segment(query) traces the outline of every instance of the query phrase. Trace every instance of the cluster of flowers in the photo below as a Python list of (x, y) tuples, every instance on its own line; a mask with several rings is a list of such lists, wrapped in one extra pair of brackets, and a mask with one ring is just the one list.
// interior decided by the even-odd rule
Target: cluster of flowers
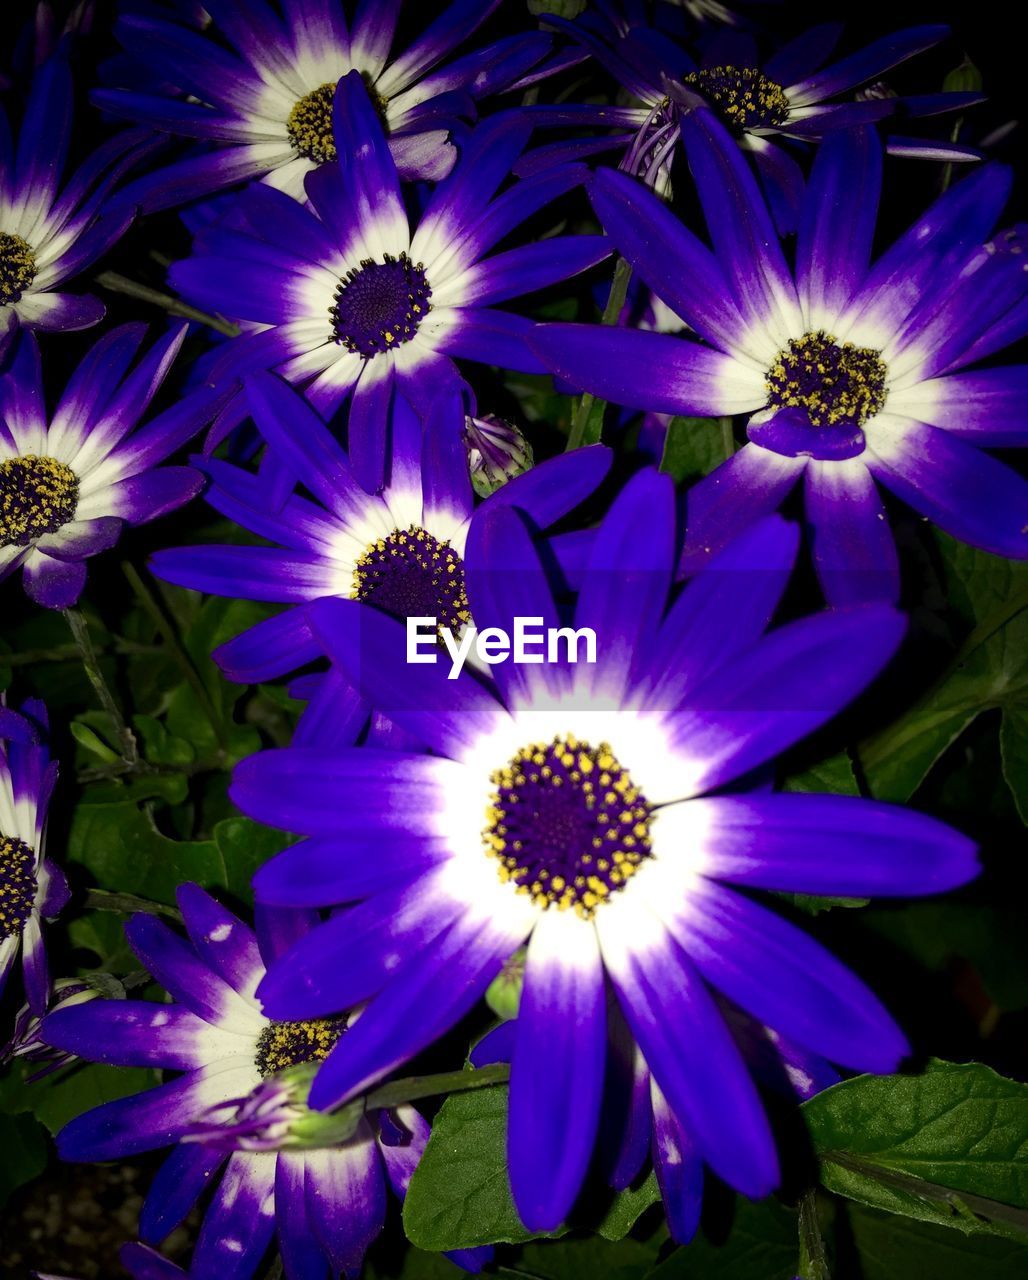
[[(243, 814), (300, 837), (258, 871), (254, 930), (191, 884), (179, 896), (188, 940), (149, 915), (128, 922), (130, 945), (174, 1003), (105, 998), (79, 983), (50, 987), (39, 928), (69, 897), (42, 839), (53, 779), (43, 706), (0, 707), (0, 981), (23, 949), (27, 1003), (7, 1052), (60, 1064), (67, 1055), (182, 1074), (73, 1120), (58, 1140), (66, 1159), (108, 1160), (171, 1145), (124, 1261), (138, 1278), (182, 1274), (153, 1250), (217, 1181), (189, 1274), (249, 1278), (274, 1237), (291, 1280), (356, 1272), (384, 1220), (387, 1184), (402, 1198), (429, 1133), (416, 1109), (361, 1110), (345, 1140), (320, 1145), (317, 1113), (349, 1104), (453, 1028), (525, 946), (520, 1011), (476, 1046), (473, 1063), (510, 1061), (509, 1166), (515, 1205), (529, 1229), (556, 1229), (575, 1202), (605, 1122), (611, 1186), (628, 1187), (651, 1153), (673, 1236), (687, 1241), (697, 1226), (705, 1167), (753, 1198), (778, 1185), (777, 1154), (755, 1079), (808, 1096), (846, 1070), (891, 1071), (907, 1052), (902, 1031), (854, 974), (748, 891), (858, 896), (939, 893), (976, 874), (972, 843), (928, 816), (861, 798), (774, 793), (774, 757), (835, 715), (879, 674), (901, 643), (900, 573), (879, 484), (959, 539), (1008, 557), (1028, 558), (1028, 484), (980, 447), (1025, 444), (1026, 368), (981, 363), (1028, 331), (1028, 275), (1016, 232), (995, 234), (1010, 182), (1002, 165), (975, 164), (894, 245), (872, 258), (884, 153), (976, 161), (971, 150), (877, 130), (969, 104), (972, 94), (891, 95), (872, 82), (947, 33), (918, 27), (830, 63), (840, 30), (821, 26), (763, 57), (740, 29), (704, 30), (674, 4), (598, 1), (581, 16), (460, 52), (500, 0), (455, 0), (398, 50), (399, 0), (360, 0), (349, 23), (342, 0), (180, 0), (125, 9), (98, 108), (133, 123), (59, 184), (72, 128), (67, 39), (38, 68), (15, 146), (0, 145), (0, 575), (22, 569), (27, 594), (45, 608), (70, 608), (84, 589), (87, 558), (197, 494), (264, 542), (160, 551), (152, 570), (172, 584), (286, 606), (212, 655), (231, 681), (288, 677), (307, 706), (290, 747), (260, 752), (236, 767), (231, 795)], [(541, 375), (634, 411), (745, 418), (746, 443), (677, 502), (672, 480), (649, 467), (623, 478), (595, 528), (575, 529), (572, 513), (606, 481), (612, 455), (598, 443), (535, 465), (519, 434), (479, 409), (465, 378), (468, 361)], [(186, 336), (182, 324), (140, 354), (142, 326), (112, 328), (88, 352), (48, 418), (36, 332), (86, 328), (104, 316), (98, 300), (62, 291), (122, 235), (134, 216), (227, 192), (195, 215), (193, 254), (169, 270), (176, 292), (238, 328), (198, 363), (190, 392), (141, 425)], [(568, 621), (596, 631), (599, 659), (463, 670), (406, 663), (404, 618), (427, 615), (454, 630)], [(503, 305), (617, 256), (658, 324), (537, 324)], [(815, 567), (829, 608), (772, 627), (799, 550), (800, 528), (774, 513), (801, 478)], [(632, 106), (518, 104), (519, 93), (590, 57), (617, 78)], [(526, 237), (530, 219), (577, 190), (604, 232)], [(671, 182), (692, 188), (707, 223), (705, 239), (672, 211)], [(190, 466), (158, 466), (208, 425), (206, 452)], [(255, 465), (214, 455), (245, 430)], [(475, 1270), (480, 1249), (454, 1258)]]

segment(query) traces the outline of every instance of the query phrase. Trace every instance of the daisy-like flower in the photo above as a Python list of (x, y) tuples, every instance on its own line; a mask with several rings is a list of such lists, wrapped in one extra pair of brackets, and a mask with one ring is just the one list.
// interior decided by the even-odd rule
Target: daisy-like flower
[[(25, 1078), (30, 1082), (40, 1079), (75, 1062), (76, 1057), (54, 1049), (41, 1038), (40, 1031), (43, 1016), (25, 1003), (15, 1016), (12, 1033), (6, 1045), (0, 1048), (0, 1067), (17, 1057), (36, 1067), (32, 1075)], [(49, 1008), (51, 1012), (63, 1004), (74, 1005), (84, 1003), (99, 997), (101, 993), (98, 985), (81, 978), (60, 978), (53, 982)], [(119, 986), (116, 979), (110, 978), (110, 984), (115, 987)]]
[(99, 323), (106, 309), (96, 297), (62, 292), (64, 283), (94, 262), (119, 238), (133, 217), (133, 210), (126, 206), (116, 213), (104, 211), (113, 184), (144, 148), (139, 131), (130, 131), (100, 146), (61, 187), (60, 182), (70, 140), (73, 103), (72, 82), (66, 48), (62, 47), (35, 72), (15, 147), (6, 116), (0, 105), (0, 358), (19, 326), (43, 330), (78, 330)]
[[(217, 1183), (192, 1258), (190, 1275), (244, 1280), (253, 1275), (275, 1236), (289, 1280), (358, 1274), (365, 1251), (383, 1228), (388, 1185), (402, 1198), (428, 1135), (428, 1124), (412, 1106), (359, 1116), (352, 1138), (338, 1146), (300, 1150), (225, 1150), (223, 1145), (181, 1141), (229, 1103), (246, 1097), (280, 1070), (320, 1060), (350, 1033), (350, 1016), (292, 1022), (273, 1021), (262, 1014), (255, 993), (267, 964), (312, 925), (312, 913), (258, 911), (255, 932), (195, 885), (184, 885), (177, 894), (189, 941), (152, 916), (136, 915), (126, 924), (127, 937), (141, 962), (174, 999), (174, 1003), (108, 1000), (56, 1011), (46, 1019), (42, 1034), (51, 1045), (91, 1061), (158, 1068), (183, 1074), (155, 1088), (97, 1107), (67, 1124), (58, 1136), (58, 1152), (69, 1161), (108, 1161), (171, 1145), (175, 1147), (155, 1178), (141, 1213), (140, 1234), (146, 1244), (157, 1244), (180, 1223), (207, 1188)], [(171, 1274), (154, 1259), (152, 1275)], [(463, 1260), (474, 1267), (476, 1254)]]
[[(663, 1095), (615, 1004), (608, 1006), (609, 1047), (600, 1122), (600, 1159), (607, 1182), (616, 1192), (628, 1189), (637, 1179), (649, 1154), (656, 1174), (671, 1238), (681, 1245), (690, 1242), (699, 1226), (704, 1186), (703, 1160), (683, 1123)], [(722, 998), (717, 1002), (741, 1054), (760, 1085), (796, 1101), (805, 1101), (842, 1078), (827, 1062), (749, 1017)], [(502, 1022), (473, 1046), (468, 1059), (475, 1068), (511, 1060), (516, 1037), (516, 1020)]]
[(21, 950), (25, 991), (30, 1013), (38, 1016), (45, 1012), (50, 993), (50, 982), (41, 926), (42, 920), (56, 917), (69, 899), (69, 890), (63, 873), (45, 854), (47, 812), (58, 770), (44, 743), (48, 728), (46, 707), (38, 700), (27, 700), (17, 712), (0, 704), (0, 908), (0, 993), (4, 988), (12, 968)]
[(37, 603), (54, 609), (73, 606), (86, 582), (86, 559), (115, 545), (124, 525), (141, 524), (176, 508), (200, 490), (203, 475), (185, 466), (157, 466), (209, 421), (224, 397), (204, 386), (133, 431), (164, 381), (185, 335), (186, 325), (175, 326), (130, 369), (146, 333), (145, 325), (129, 324), (110, 331), (93, 346), (69, 380), (51, 418), (47, 417), (38, 344), (32, 334), (23, 335), (9, 371), (0, 379), (0, 580), (21, 568), (26, 592)]
[[(156, 552), (150, 563), (155, 575), (178, 585), (235, 598), (270, 600), (293, 606), (216, 649), (212, 655), (231, 680), (254, 683), (288, 673), (323, 655), (321, 646), (306, 624), (305, 605), (321, 597), (338, 596), (366, 601), (397, 617), (431, 616), (458, 635), (469, 620), (463, 559), (475, 510), (461, 430), (465, 412), (459, 397), (444, 395), (433, 408), (425, 427), (400, 400), (393, 415), (390, 481), (380, 494), (369, 495), (357, 484), (343, 450), (311, 408), (281, 380), (270, 374), (255, 374), (246, 383), (250, 411), (269, 448), (269, 469), (294, 473), (315, 501), (293, 494), (275, 510), (269, 502), (267, 479), (213, 458), (204, 463), (212, 479), (206, 500), (240, 525), (272, 541), (276, 546), (193, 546)], [(513, 480), (478, 508), (479, 512), (500, 504), (517, 505), (545, 529), (586, 498), (598, 486), (610, 464), (609, 450), (599, 445), (579, 453), (562, 455)], [(344, 717), (359, 729), (370, 711), (354, 689)]]
[(433, 193), (412, 235), (387, 139), (359, 74), (353, 71), (340, 82), (335, 100), (334, 123), (338, 159), (310, 173), (305, 183), (313, 211), (269, 188), (257, 186), (241, 194), (236, 214), (246, 225), (212, 229), (198, 236), (194, 256), (171, 267), (171, 280), (184, 295), (222, 314), (268, 326), (264, 331), (234, 339), (225, 355), (224, 378), (244, 367), (274, 367), (293, 383), (303, 384), (312, 403), (328, 418), (352, 392), (348, 424), (348, 449), (359, 480), (371, 491), (383, 482), (391, 401), (395, 395), (408, 399), (423, 416), (443, 381), (455, 379), (454, 355), (527, 372), (544, 368), (525, 344), (531, 321), (491, 305), (554, 284), (600, 261), (610, 252), (602, 236), (556, 236), (483, 259), (483, 255), (536, 210), (580, 181), (585, 171), (573, 166), (518, 185), (492, 199), (528, 137), (528, 127), (511, 115), (478, 126), (462, 149), (461, 161)]
[[(842, 33), (842, 24), (828, 23), (808, 30), (763, 61), (752, 34), (738, 29), (722, 29), (706, 44), (699, 62), (670, 36), (649, 26), (617, 21), (609, 6), (601, 5), (571, 21), (547, 16), (547, 21), (580, 41), (640, 104), (630, 107), (576, 105), (531, 107), (528, 114), (540, 124), (628, 127), (618, 144), (627, 147), (619, 167), (661, 190), (666, 183), (684, 112), (697, 102), (705, 103), (726, 123), (739, 147), (755, 162), (782, 231), (793, 231), (803, 184), (802, 170), (783, 142), (815, 144), (838, 130), (895, 115), (905, 119), (958, 110), (983, 100), (981, 94), (946, 92), (900, 97), (890, 94), (866, 97), (863, 101), (839, 101), (840, 97), (947, 38), (950, 29), (941, 25), (916, 27), (882, 38), (857, 53), (823, 68)], [(980, 152), (955, 143), (904, 138), (889, 147), (902, 155), (953, 161), (978, 160)], [(576, 154), (574, 143), (565, 151), (552, 154)]]
[(1028, 268), (1016, 237), (988, 239), (1008, 193), (1009, 175), (1001, 166), (987, 165), (951, 188), (874, 264), (869, 262), (881, 183), (881, 148), (869, 129), (841, 133), (820, 149), (804, 204), (793, 269), (789, 266), (752, 175), (726, 131), (703, 109), (682, 122), (688, 154), (708, 223), (713, 252), (635, 181), (609, 170), (596, 175), (591, 196), (602, 223), (636, 272), (695, 332), (687, 337), (569, 325), (541, 327), (534, 344), (541, 357), (566, 380), (622, 405), (673, 414), (747, 414), (747, 445), (688, 492), (688, 530), (681, 571), (690, 572), (753, 520), (774, 509), (802, 477), (816, 565), (829, 602), (896, 597), (899, 589), (897, 554), (877, 486), (883, 486), (959, 540), (1010, 558), (1028, 558), (1028, 482), (979, 447), (1028, 443), (1024, 407), (1027, 367), (975, 367), (1028, 330)]
[[(254, 878), (258, 899), (280, 905), (359, 903), (318, 927), (271, 968), (258, 993), (271, 1016), (314, 1017), (369, 999), (360, 1019), (318, 1071), (309, 1098), (315, 1108), (343, 1102), (433, 1040), (467, 1012), (513, 953), (529, 940), (510, 1076), (509, 1159), (514, 1202), (529, 1229), (553, 1229), (563, 1220), (581, 1184), (597, 1133), (607, 1041), (607, 979), (664, 1097), (716, 1173), (749, 1196), (764, 1196), (778, 1181), (774, 1144), (757, 1091), (706, 984), (804, 1048), (854, 1070), (891, 1071), (907, 1049), (902, 1033), (866, 986), (802, 931), (733, 887), (854, 896), (935, 892), (964, 882), (976, 872), (972, 842), (936, 821), (893, 806), (847, 797), (724, 791), (838, 711), (877, 674), (901, 639), (904, 619), (889, 606), (873, 605), (807, 618), (762, 635), (787, 581), (796, 546), (795, 529), (774, 516), (742, 539), (665, 610), (675, 562), (673, 486), (668, 477), (644, 470), (625, 487), (593, 538), (572, 625), (594, 631), (596, 662), (568, 662), (570, 643), (541, 664), (498, 663), (488, 686), (466, 669), (454, 680), (443, 665), (407, 665), (403, 626), (356, 601), (321, 601), (310, 608), (311, 622), (331, 656), (379, 708), (428, 751), (295, 747), (259, 753), (237, 766), (231, 792), (240, 809), (261, 822), (308, 837), (265, 863)], [(515, 634), (515, 618), (538, 618), (558, 629), (559, 616), (531, 537), (518, 513), (504, 509), (478, 522), (466, 562), (469, 600), (478, 624)]]
[(211, 25), (201, 33), (173, 17), (125, 16), (115, 28), (122, 42), (165, 92), (98, 89), (93, 101), (116, 116), (172, 134), (195, 138), (205, 144), (197, 153), (133, 184), (124, 197), (152, 210), (195, 198), (257, 177), (303, 200), (305, 175), (337, 155), (332, 123), (333, 94), (339, 78), (353, 71), (364, 79), (386, 132), (397, 169), (404, 178), (439, 180), (452, 168), (457, 152), (448, 139), (450, 128), (474, 115), (476, 101), (509, 88), (549, 53), (551, 37), (539, 31), (507, 37), (448, 63), (451, 54), (498, 6), (501, 0), (456, 0), (437, 14), (417, 41), (389, 60), (402, 5), (400, 0), (361, 0), (349, 28), (343, 0), (283, 0), (281, 6), (267, 0), (210, 0)]

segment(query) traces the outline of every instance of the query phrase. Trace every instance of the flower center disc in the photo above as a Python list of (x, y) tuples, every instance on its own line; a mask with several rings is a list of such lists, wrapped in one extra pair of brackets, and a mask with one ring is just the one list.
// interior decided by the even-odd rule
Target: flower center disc
[(20, 933), (29, 917), (35, 898), (37, 887), (35, 871), (35, 859), (32, 849), (18, 838), (0, 835), (0, 941)]
[(0, 306), (16, 303), (35, 278), (36, 272), (35, 257), (29, 244), (18, 235), (0, 231)]
[(0, 461), (0, 546), (27, 546), (37, 538), (57, 531), (74, 517), (78, 504), (79, 488), (78, 479), (70, 467), (54, 458), (26, 455)]
[(741, 130), (782, 125), (790, 111), (788, 99), (781, 85), (771, 80), (756, 68), (722, 65), (699, 70), (683, 77), (683, 83), (698, 90), (731, 128)]
[(286, 123), (287, 132), (290, 142), (299, 155), (320, 164), (338, 159), (333, 130), (333, 103), (336, 86), (334, 82), (327, 82), (298, 100), (291, 110)]
[(418, 526), (411, 526), (405, 530), (396, 529), (386, 537), (368, 546), (355, 565), (352, 598), (372, 604), (395, 617), (435, 617), (440, 629), (445, 627), (456, 635), (471, 618), (465, 588), (463, 564), (459, 555), (448, 545)]
[(649, 803), (605, 742), (594, 748), (570, 735), (523, 747), (507, 765), (490, 775), (495, 789), (488, 808), (483, 838), (488, 856), (498, 859), (500, 879), (515, 883), (518, 892), (528, 894), (540, 908), (574, 909), (581, 917), (590, 918), (599, 904), (624, 886), (645, 859), (652, 856), (650, 834), (651, 812)]
[(832, 335), (819, 330), (791, 340), (779, 354), (765, 376), (770, 405), (780, 408), (803, 407), (815, 427), (843, 425), (862, 426), (867, 419), (880, 411), (886, 400), (887, 367), (876, 350), (848, 343), (838, 344)]
[(292, 1022), (270, 1022), (260, 1034), (255, 1055), (255, 1064), (262, 1078), (266, 1078), (286, 1068), (300, 1064), (324, 1061), (341, 1037), (345, 1029), (345, 1020), (340, 1018), (324, 1018)]
[(404, 252), (397, 258), (385, 253), (382, 263), (366, 259), (342, 279), (336, 291), (334, 306), (330, 309), (335, 339), (350, 351), (369, 358), (383, 351), (393, 349), (413, 338), (430, 307), (431, 290), (421, 263), (414, 264)]

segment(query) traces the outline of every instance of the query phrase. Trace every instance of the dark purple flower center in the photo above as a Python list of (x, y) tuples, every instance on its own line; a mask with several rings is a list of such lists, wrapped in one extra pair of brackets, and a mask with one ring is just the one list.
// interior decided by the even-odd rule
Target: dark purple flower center
[(778, 353), (766, 376), (769, 404), (775, 408), (798, 407), (804, 409), (815, 427), (842, 425), (861, 426), (882, 408), (886, 399), (887, 368), (876, 350), (847, 343), (838, 344), (833, 336), (820, 330), (789, 341), (788, 346)]
[(0, 546), (27, 546), (40, 537), (57, 531), (74, 517), (78, 505), (79, 487), (77, 475), (67, 465), (51, 457), (30, 455), (0, 461)]
[(32, 849), (19, 838), (0, 835), (0, 941), (21, 933), (30, 915), (35, 899), (37, 888), (35, 869), (35, 857)]
[(354, 571), (353, 598), (370, 603), (395, 617), (435, 617), (439, 628), (447, 628), (455, 635), (471, 620), (465, 589), (463, 562), (453, 548), (416, 525), (404, 530), (396, 529), (387, 536), (368, 546), (357, 562)]
[(431, 290), (421, 263), (413, 264), (405, 252), (397, 258), (385, 253), (382, 263), (365, 258), (358, 268), (351, 269), (339, 284), (331, 311), (335, 339), (349, 350), (368, 358), (399, 346), (413, 338), (430, 307)]
[(291, 1022), (269, 1022), (258, 1039), (254, 1063), (263, 1079), (287, 1068), (300, 1064), (321, 1062), (327, 1057), (346, 1029), (346, 1018), (325, 1018)]
[(596, 747), (568, 735), (555, 737), (551, 743), (528, 744), (490, 777), (495, 789), (489, 804), (483, 837), (488, 856), (497, 858), (501, 880), (512, 882), (542, 908), (572, 909), (587, 919), (604, 900), (623, 887), (651, 852), (649, 803), (605, 742)]
[(16, 303), (21, 297), (25, 289), (30, 286), (36, 275), (36, 264), (34, 255), (28, 243), (18, 235), (0, 231), (0, 306)]
[(683, 77), (683, 83), (701, 93), (712, 107), (732, 129), (737, 131), (782, 125), (789, 113), (789, 101), (781, 85), (767, 77), (756, 68), (721, 65), (698, 70)]

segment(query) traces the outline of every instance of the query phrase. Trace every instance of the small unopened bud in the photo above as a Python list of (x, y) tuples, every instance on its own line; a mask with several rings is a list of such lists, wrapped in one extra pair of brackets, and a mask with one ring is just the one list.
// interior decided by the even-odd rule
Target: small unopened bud
[(890, 100), (898, 97), (897, 93), (884, 81), (878, 81), (863, 87), (856, 92), (855, 97), (856, 101), (863, 102)]
[(500, 1018), (507, 1020), (516, 1018), (518, 1013), (525, 972), (526, 948), (521, 948), (506, 961), (501, 971), (489, 986), (485, 995), (486, 1001), (492, 1011)]
[(491, 415), (479, 418), (465, 417), (464, 437), (472, 486), (479, 497), (488, 497), (510, 480), (531, 468), (535, 462), (532, 448), (519, 429), (509, 422)]
[(364, 1110), (364, 1099), (358, 1099), (333, 1112), (313, 1111), (308, 1105), (310, 1087), (319, 1064), (307, 1063), (288, 1068), (262, 1081), (246, 1096), (225, 1101), (208, 1109), (183, 1136), (184, 1141), (202, 1143), (220, 1150), (273, 1151), (287, 1149), (312, 1149), (338, 1146), (353, 1136)]
[(944, 78), (942, 87), (945, 92), (971, 92), (980, 93), (983, 87), (983, 80), (980, 70), (970, 59), (965, 58), (960, 65), (949, 72)]
[[(0, 1066), (16, 1058), (22, 1058), (28, 1063), (39, 1064), (39, 1069), (27, 1078), (31, 1083), (78, 1061), (77, 1055), (49, 1046), (40, 1035), (43, 1019), (33, 1013), (26, 1003), (15, 1015), (11, 1038), (0, 1049)], [(112, 975), (98, 974), (85, 978), (61, 978), (53, 983), (48, 1013), (62, 1007), (70, 1007), (101, 997), (125, 999), (125, 987)]]

